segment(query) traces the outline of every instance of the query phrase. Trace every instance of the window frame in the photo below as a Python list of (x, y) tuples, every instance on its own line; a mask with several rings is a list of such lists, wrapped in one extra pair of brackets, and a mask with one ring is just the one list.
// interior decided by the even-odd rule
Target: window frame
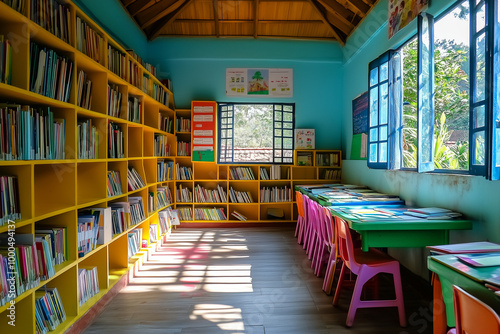
[[(277, 102), (218, 102), (217, 123), (217, 148), (218, 146), (217, 163), (220, 164), (257, 165), (294, 165), (294, 153), (295, 113), (295, 103)], [(273, 161), (271, 162), (262, 161), (250, 162), (242, 162), (234, 161), (234, 111), (236, 105), (273, 105), (273, 128), (272, 126), (273, 144), (272, 153)], [(232, 136), (222, 138), (222, 130), (229, 128), (221, 128), (228, 123), (223, 123), (222, 119), (229, 117), (222, 117), (223, 107), (232, 106), (232, 123), (231, 121)], [(226, 152), (225, 157), (227, 160), (227, 149), (222, 149), (222, 139), (231, 139), (231, 161), (221, 161), (221, 154), (224, 150)], [(276, 121), (276, 112), (287, 112), (292, 114), (292, 121), (284, 121), (282, 117), (281, 121)], [(277, 126), (276, 125), (277, 122), (281, 122), (281, 130), (291, 130), (291, 136), (284, 136), (283, 131), (281, 136), (276, 135)], [(289, 149), (283, 147), (283, 138), (287, 138), (291, 140), (291, 148)], [(277, 147), (276, 138), (281, 138), (281, 147)], [(284, 157), (284, 151), (291, 151), (291, 156)], [(292, 112), (283, 110), (285, 106), (292, 107)], [(291, 128), (284, 128), (283, 123), (291, 124)], [(283, 162), (283, 158), (289, 158), (290, 162)], [(279, 149), (280, 155), (275, 154)], [(277, 106), (281, 106), (281, 110), (275, 107)]]
[[(392, 145), (387, 151), (387, 164), (376, 163), (370, 163), (370, 135), (368, 141), (368, 155), (367, 164), (369, 168), (413, 170), (420, 172), (427, 172), (451, 174), (481, 175), (492, 180), (500, 180), (500, 16), (500, 5), (494, 0), (480, 0), (477, 5), (475, 0), (469, 0), (470, 42), (469, 56), (470, 70), (469, 77), (471, 85), (470, 89), (469, 116), (469, 170), (434, 169), (434, 154), (432, 154), (432, 161), (422, 164), (422, 134), (421, 119), (427, 111), (432, 113), (432, 118), (427, 117), (427, 121), (434, 120), (433, 92), (434, 74), (427, 76), (433, 79), (428, 81), (432, 89), (427, 89), (427, 94), (431, 96), (431, 108), (424, 108), (421, 96), (420, 82), (419, 80), (418, 85), (419, 94), (417, 106), (418, 122), (417, 168), (403, 167), (403, 161), (393, 164), (388, 163), (391, 161), (397, 161), (398, 154), (402, 160), (402, 137), (399, 137), (399, 142)], [(478, 103), (473, 102), (473, 98), (476, 73), (475, 60), (475, 49), (476, 37), (480, 36), (483, 31), (487, 35), (485, 57), (485, 100)], [(484, 166), (473, 166), (472, 159), (476, 148), (473, 142), (473, 108), (485, 104), (485, 161)], [(429, 46), (426, 51), (429, 57), (427, 66), (429, 73), (434, 70), (434, 40), (433, 35), (434, 23), (433, 16), (422, 12), (418, 17), (418, 76), (420, 80), (422, 65), (422, 27), (425, 22), (431, 23), (428, 27)], [(485, 27), (476, 33), (475, 28), (477, 11), (484, 4), (485, 11)], [(400, 118), (401, 123), (391, 122), (389, 129), (391, 133), (397, 133), (397, 125), (402, 125), (402, 111), (392, 106), (390, 117)], [(458, 0), (436, 18), (437, 21), (455, 9), (464, 0)], [(394, 52), (393, 50), (389, 50), (369, 64), (368, 87), (370, 92), (370, 72), (373, 64), (388, 52)], [(427, 141), (432, 143), (430, 149), (434, 151), (434, 132), (427, 131)], [(413, 35), (403, 42), (395, 52), (399, 53), (404, 45), (413, 39), (415, 35)], [(393, 85), (393, 89), (400, 89), (399, 85)], [(496, 67), (496, 75), (492, 74)], [(390, 91), (390, 95), (398, 95)], [(371, 113), (369, 109), (369, 119)]]

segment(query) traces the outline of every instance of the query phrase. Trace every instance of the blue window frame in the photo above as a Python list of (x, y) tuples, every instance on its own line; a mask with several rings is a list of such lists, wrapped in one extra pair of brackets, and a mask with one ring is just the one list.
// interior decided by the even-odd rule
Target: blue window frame
[[(469, 0), (470, 28), (470, 69), (469, 78), (470, 82), (469, 141), (469, 174), (481, 175), (493, 180), (500, 179), (500, 7), (497, 0)], [(399, 52), (391, 50), (369, 63), (369, 102), (368, 166), (372, 168), (393, 169), (401, 168), (401, 146), (402, 138), (400, 133), (402, 112), (401, 85), (398, 57)], [(417, 171), (422, 172), (434, 170), (434, 77), (434, 44), (433, 31), (434, 21), (431, 15), (424, 13), (418, 17), (418, 124)], [(464, 2), (459, 0), (452, 8)], [(456, 173), (456, 170), (446, 170)]]

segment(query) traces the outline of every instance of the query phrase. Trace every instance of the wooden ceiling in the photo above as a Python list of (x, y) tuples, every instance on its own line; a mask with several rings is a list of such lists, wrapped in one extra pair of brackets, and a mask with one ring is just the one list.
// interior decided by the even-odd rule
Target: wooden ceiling
[(372, 8), (378, 0), (201, 0), (120, 0), (122, 4), (151, 41), (159, 36), (202, 37), (233, 37), (313, 39), (336, 40), (343, 45), (348, 37)]

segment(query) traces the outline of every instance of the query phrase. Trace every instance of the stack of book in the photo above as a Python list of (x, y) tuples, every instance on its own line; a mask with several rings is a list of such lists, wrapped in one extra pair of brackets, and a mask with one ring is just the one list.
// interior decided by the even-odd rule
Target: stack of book
[(167, 136), (162, 134), (155, 134), (154, 137), (154, 155), (158, 157), (166, 157), (170, 155), (170, 146), (168, 142)]
[(152, 65), (146, 62), (137, 54), (131, 49), (129, 49), (125, 50), (129, 53), (129, 55), (139, 63), (148, 71), (155, 76), (156, 76), (156, 68)]
[(145, 74), (143, 74), (142, 83), (142, 91), (149, 95), (150, 93), (150, 87), (152, 87), (152, 80), (149, 75)]
[(260, 176), (261, 180), (269, 180), (270, 178), (269, 179), (269, 174), (266, 168), (264, 167), (260, 167)]
[(65, 102), (69, 102), (69, 98), (71, 90), (73, 66), (73, 62), (68, 58), (57, 54), (54, 50), (46, 48), (32, 42), (31, 45), (30, 70), (30, 91)]
[(183, 221), (191, 221), (193, 218), (192, 209), (188, 207), (182, 207), (177, 209), (176, 210), (176, 211), (180, 220)]
[(340, 160), (339, 154), (331, 152), (325, 153), (316, 152), (316, 166), (335, 166), (339, 165), (339, 158)]
[(92, 81), (88, 78), (86, 73), (81, 69), (78, 74), (77, 85), (77, 106), (90, 110), (92, 107), (92, 97), (91, 93), (92, 89)]
[(169, 94), (164, 90), (162, 86), (158, 85), (158, 84), (153, 82), (153, 85), (152, 96), (155, 100), (168, 107), (169, 103)]
[(156, 209), (154, 196), (154, 192), (149, 192), (148, 195), (148, 211), (150, 212), (154, 212)]
[(161, 209), (165, 207), (173, 202), (172, 195), (169, 187), (157, 187), (157, 192), (156, 190), (157, 198), (157, 209)]
[(230, 173), (230, 179), (233, 180), (255, 180), (255, 178), (252, 169), (249, 167), (232, 167), (229, 169)]
[(159, 125), (159, 129), (165, 132), (172, 133), (173, 133), (173, 128), (172, 123), (173, 125), (173, 119), (168, 116), (169, 115), (166, 116), (160, 113), (159, 112), (158, 119)]
[(7, 224), (9, 220), (21, 220), (21, 213), (18, 180), (17, 176), (0, 176), (0, 226)]
[(180, 156), (190, 156), (191, 154), (190, 147), (190, 143), (188, 142), (179, 141), (177, 145), (177, 155)]
[(200, 203), (223, 203), (227, 202), (227, 198), (225, 190), (218, 184), (216, 190), (212, 190), (206, 189), (200, 185), (195, 185), (195, 202)]
[(128, 171), (128, 191), (132, 191), (145, 187), (145, 184), (142, 178), (135, 168), (131, 166), (129, 166)]
[(193, 179), (193, 175), (192, 168), (188, 166), (180, 166), (179, 163), (176, 163), (176, 180), (191, 180)]
[(213, 207), (215, 208), (195, 208), (194, 211), (194, 219), (197, 220), (211, 220), (215, 221), (220, 220), (227, 220), (227, 218), (224, 212), (224, 208), (217, 208)]
[(141, 124), (142, 104), (139, 98), (137, 97), (129, 96), (128, 101), (128, 121)]
[(292, 191), (290, 187), (286, 186), (281, 188), (276, 186), (274, 187), (265, 187), (261, 188), (260, 193), (260, 203), (279, 202), (288, 202), (292, 201)]
[(131, 226), (130, 209), (130, 202), (114, 202), (110, 203), (111, 211), (111, 218), (113, 234), (114, 235), (122, 233)]
[(128, 82), (138, 88), (141, 88), (141, 81), (142, 81), (139, 75), (139, 68), (136, 62), (132, 61), (133, 60), (128, 60), (127, 79)]
[(115, 123), (110, 121), (108, 125), (108, 137), (109, 135), (108, 146), (109, 158), (124, 158), (125, 154), (124, 153), (124, 133), (122, 129), (119, 125)]
[(78, 242), (78, 257), (83, 257), (88, 253), (96, 248), (97, 244), (99, 228), (99, 214), (92, 214), (87, 211), (79, 212), (77, 224)]
[(405, 214), (429, 220), (442, 220), (453, 219), (461, 216), (461, 213), (455, 212), (451, 210), (442, 208), (434, 207), (427, 207), (425, 208), (413, 208), (406, 210)]
[(70, 19), (71, 15), (69, 6), (61, 3), (55, 0), (31, 0), (31, 20), (68, 44), (70, 43)]
[(66, 320), (66, 314), (62, 300), (57, 288), (43, 287), (45, 288), (40, 289), (35, 292), (35, 310), (36, 332), (45, 334), (49, 331), (54, 331), (62, 323)]
[(68, 249), (67, 242), (67, 229), (63, 227), (51, 227), (53, 228), (39, 229), (35, 229), (35, 239), (37, 250), (39, 269), (39, 274), (42, 280), (48, 279), (55, 275), (55, 266), (66, 262)]
[(236, 211), (234, 211), (230, 214), (238, 220), (242, 221), (246, 221), (247, 219), (247, 217)]
[(5, 38), (4, 35), (0, 34), (0, 83), (11, 84), (12, 70), (12, 47), (8, 39)]
[(24, 0), (0, 0), (5, 3), (12, 8), (17, 11), (21, 13), (24, 13), (25, 2), (27, 2)]
[(179, 202), (188, 203), (192, 203), (193, 199), (193, 197), (192, 193), (189, 188), (184, 187), (184, 189), (180, 183), (176, 191), (176, 200)]
[(150, 224), (149, 227), (149, 242), (152, 243), (156, 243), (158, 240), (158, 224)]
[(126, 73), (127, 69), (126, 62), (126, 58), (125, 54), (124, 54), (109, 44), (108, 45), (108, 69), (123, 79), (126, 79)]
[(78, 292), (79, 306), (81, 306), (91, 298), (99, 292), (99, 281), (97, 267), (90, 268), (82, 268), (78, 269)]
[(173, 209), (169, 207), (159, 212), (160, 230), (161, 234), (163, 234), (170, 231), (172, 226), (176, 226), (181, 224), (180, 223), (179, 218), (177, 210), (173, 210)]
[(235, 191), (232, 186), (231, 188), (230, 186), (229, 193), (229, 197), (231, 202), (234, 203), (253, 203), (253, 199), (250, 192), (244, 191)]
[(173, 180), (173, 170), (174, 162), (172, 161), (167, 161), (161, 160), (157, 162), (157, 178), (158, 182)]
[(128, 245), (129, 243), (128, 252), (128, 256), (129, 258), (133, 256), (138, 252), (140, 251), (142, 243), (142, 228), (136, 228), (128, 232)]
[(176, 132), (189, 132), (191, 131), (190, 120), (189, 118), (185, 118), (181, 117), (176, 120)]
[(122, 191), (120, 179), (120, 175), (119, 171), (114, 171), (112, 170), (107, 172), (107, 197), (111, 197), (119, 195), (123, 194), (122, 193)]
[(53, 113), (50, 108), (44, 109), (39, 107), (33, 108), (29, 106), (23, 106), (16, 104), (0, 104), (0, 160), (32, 160), (65, 159), (65, 141), (66, 123), (65, 119), (55, 119)]
[(99, 63), (101, 62), (101, 53), (103, 48), (104, 42), (104, 38), (93, 29), (82, 19), (78, 16), (76, 16), (76, 46), (78, 50), (91, 58), (95, 61)]
[(134, 225), (138, 224), (144, 220), (146, 219), (145, 214), (142, 197), (138, 196), (134, 197), (129, 197), (130, 209), (131, 224)]
[(103, 245), (110, 241), (111, 241), (113, 235), (112, 218), (112, 211), (111, 207), (95, 207), (86, 209), (87, 213), (95, 216), (97, 221), (98, 229), (98, 234), (97, 245)]
[(98, 158), (99, 134), (97, 128), (93, 123), (92, 119), (88, 119), (86, 120), (78, 121), (77, 128), (77, 153), (78, 159), (94, 159)]
[(108, 84), (108, 95), (107, 112), (109, 116), (116, 117), (116, 118), (120, 117), (120, 108), (122, 100), (122, 93), (119, 92), (119, 86), (114, 84)]

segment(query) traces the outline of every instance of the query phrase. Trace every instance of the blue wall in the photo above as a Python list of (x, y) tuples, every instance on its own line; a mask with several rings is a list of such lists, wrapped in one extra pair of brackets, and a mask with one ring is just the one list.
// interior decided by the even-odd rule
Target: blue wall
[[(480, 240), (487, 240), (500, 243), (500, 201), (498, 195), (500, 191), (500, 181), (488, 181), (481, 177), (461, 175), (446, 175), (433, 173), (421, 174), (416, 172), (371, 170), (367, 168), (366, 161), (345, 160), (343, 167), (343, 181), (347, 183), (364, 184), (383, 192), (399, 194), (409, 205), (428, 206), (439, 206), (459, 211), (475, 221), (473, 231), (453, 231), (450, 236), (450, 242), (462, 242)], [(416, 33), (416, 22), (412, 22), (389, 41), (387, 31), (387, 12), (388, 0), (381, 0), (358, 29), (351, 37), (343, 50), (345, 59), (343, 70), (344, 99), (343, 112), (343, 148), (350, 157), (352, 134), (352, 117), (351, 102), (354, 97), (367, 90), (368, 63), (389, 49), (398, 47), (405, 41)], [(424, 277), (428, 276), (425, 261), (426, 251), (422, 249), (395, 249), (390, 251), (404, 264)], [(437, 15), (455, 2), (450, 0), (433, 1), (429, 11), (432, 15)]]

